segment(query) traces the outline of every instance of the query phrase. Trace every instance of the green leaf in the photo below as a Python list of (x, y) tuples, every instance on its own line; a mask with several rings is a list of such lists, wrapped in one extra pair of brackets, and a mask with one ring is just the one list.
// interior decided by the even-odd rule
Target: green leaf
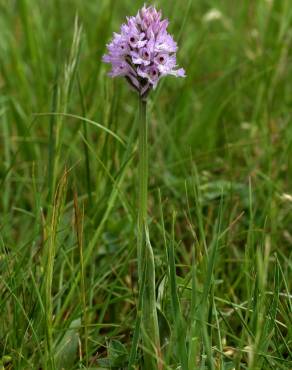
[(79, 339), (79, 335), (78, 331), (80, 327), (81, 323), (81, 319), (77, 319), (72, 322), (69, 327), (64, 336), (58, 345), (56, 349), (55, 360), (56, 368), (59, 370), (65, 369), (66, 370), (72, 369), (74, 364), (76, 361)]
[(116, 340), (112, 340), (110, 344), (108, 349), (109, 357), (98, 360), (98, 365), (99, 365), (105, 368), (120, 368), (124, 366), (128, 363), (128, 352), (124, 345), (120, 342)]

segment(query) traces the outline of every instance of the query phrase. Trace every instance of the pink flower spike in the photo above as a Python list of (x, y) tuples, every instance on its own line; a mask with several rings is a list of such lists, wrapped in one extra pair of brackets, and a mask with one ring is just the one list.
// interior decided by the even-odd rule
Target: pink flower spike
[(167, 30), (169, 23), (167, 19), (162, 20), (162, 14), (156, 10), (153, 6), (148, 7), (144, 6), (135, 17), (127, 17), (126, 23), (121, 26), (120, 33), (114, 33), (112, 41), (107, 46), (108, 54), (103, 57), (103, 62), (111, 64), (112, 68), (110, 76), (115, 77), (124, 76), (133, 88), (139, 92), (141, 96), (146, 96), (151, 89), (155, 89), (159, 81), (163, 76), (170, 75), (177, 77), (186, 77), (184, 69), (177, 67), (176, 60), (177, 44)]

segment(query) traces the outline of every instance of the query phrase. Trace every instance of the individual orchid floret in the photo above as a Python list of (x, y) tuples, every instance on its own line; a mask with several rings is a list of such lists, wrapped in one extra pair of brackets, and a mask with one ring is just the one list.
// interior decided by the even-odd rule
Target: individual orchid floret
[(160, 79), (165, 76), (170, 75), (177, 77), (185, 77), (185, 70), (177, 67), (176, 60), (177, 44), (167, 30), (169, 24), (168, 20), (162, 20), (162, 14), (156, 10), (153, 6), (148, 7), (144, 6), (135, 17), (128, 17), (126, 23), (121, 26), (120, 34), (114, 33), (112, 41), (107, 46), (108, 54), (103, 57), (103, 62), (111, 64), (113, 70), (108, 74), (112, 77), (124, 76), (130, 84), (142, 97), (146, 97), (151, 90), (155, 89)]

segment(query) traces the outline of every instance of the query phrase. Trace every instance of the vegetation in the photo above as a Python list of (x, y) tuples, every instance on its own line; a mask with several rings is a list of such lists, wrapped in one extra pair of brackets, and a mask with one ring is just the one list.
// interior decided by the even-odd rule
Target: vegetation
[[(164, 79), (149, 99), (149, 191), (148, 200), (149, 234), (155, 257), (157, 309), (162, 350), (159, 365), (164, 369), (292, 369), (291, 287), (292, 203), (292, 83), (292, 10), (290, 0), (183, 0), (173, 1), (161, 0), (155, 3), (171, 21), (170, 29), (179, 43), (178, 60), (187, 72), (187, 79)], [(122, 80), (111, 80), (106, 76), (108, 69), (101, 61), (107, 43), (126, 16), (135, 14), (144, 1), (118, 0), (50, 0), (0, 0), (0, 213), (0, 369), (112, 369), (143, 368), (139, 299), (136, 237), (138, 185), (137, 159), (138, 119), (138, 99)]]

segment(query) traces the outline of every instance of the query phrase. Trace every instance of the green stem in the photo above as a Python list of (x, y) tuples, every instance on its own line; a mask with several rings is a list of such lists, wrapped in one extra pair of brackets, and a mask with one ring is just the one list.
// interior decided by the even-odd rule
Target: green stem
[[(148, 370), (159, 368), (160, 347), (158, 323), (156, 307), (155, 284), (155, 268), (154, 257), (148, 234), (147, 214), (148, 192), (148, 137), (147, 114), (147, 102), (140, 97), (139, 102), (139, 169), (138, 173), (139, 177), (138, 208), (138, 267), (139, 283), (140, 289), (144, 291), (141, 298), (142, 316), (142, 336), (144, 355), (144, 368)], [(145, 273), (145, 279), (142, 278)]]
[(139, 180), (138, 197), (138, 260), (139, 282), (141, 285), (142, 269), (142, 259), (143, 251), (145, 244), (145, 227), (147, 224), (147, 213), (148, 191), (148, 146), (147, 148), (148, 140), (147, 113), (147, 102), (140, 98), (139, 101), (139, 159), (138, 176)]

